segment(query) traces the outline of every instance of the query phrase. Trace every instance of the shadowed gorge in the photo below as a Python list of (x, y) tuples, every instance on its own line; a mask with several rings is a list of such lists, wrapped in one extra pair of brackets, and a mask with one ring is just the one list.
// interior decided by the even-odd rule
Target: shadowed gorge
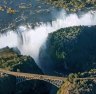
[[(0, 68), (0, 94), (96, 94), (96, 42), (95, 44), (96, 36), (96, 0), (0, 0)], [(5, 72), (1, 71), (1, 70), (5, 70)]]
[[(54, 32), (49, 34), (49, 36), (47, 40), (45, 50), (44, 47), (41, 51), (42, 53), (40, 55), (40, 60), (43, 60), (40, 62), (44, 62), (42, 63), (41, 64), (46, 71), (50, 69), (52, 74), (52, 70), (54, 75), (54, 72), (60, 73), (58, 72), (64, 73), (67, 69), (70, 72), (77, 72), (84, 71), (88, 70), (93, 69), (96, 67), (94, 62), (96, 62), (95, 60), (96, 60), (95, 54), (96, 52), (95, 53), (96, 49), (95, 51), (96, 46), (95, 42), (96, 32), (96, 26), (90, 27), (83, 27), (85, 26), (81, 27), (82, 26), (78, 27), (73, 27), (57, 30), (59, 31)], [(50, 67), (51, 65), (51, 69)]]
[[(17, 28), (18, 29), (13, 30), (11, 29), (6, 31), (6, 33), (1, 34), (0, 39), (0, 48), (6, 47), (7, 46), (12, 47), (16, 47), (20, 50), (21, 54), (25, 55), (29, 55), (33, 57), (38, 65), (39, 65), (38, 62), (38, 58), (41, 46), (46, 42), (47, 38), (49, 33), (53, 32), (61, 28), (63, 28), (75, 26), (80, 26), (78, 25), (85, 26), (92, 26), (96, 24), (96, 15), (95, 11), (92, 15), (91, 11), (90, 11), (86, 13), (81, 15), (80, 17), (76, 14), (71, 14), (67, 15), (65, 11), (63, 10), (59, 12), (56, 20), (51, 22), (52, 23), (47, 22), (49, 23), (43, 23), (39, 24), (38, 22), (38, 26), (37, 26), (34, 28), (31, 27), (31, 25), (22, 25)], [(6, 45), (5, 43), (6, 41)]]
[[(20, 72), (32, 73), (43, 74), (41, 70), (36, 64), (35, 62), (31, 57), (27, 56), (23, 56), (14, 51), (15, 47), (14, 49), (11, 49), (7, 47), (8, 48), (4, 48), (0, 50), (0, 68), (2, 68), (8, 70)], [(16, 85), (16, 79), (13, 75), (12, 77), (9, 75), (5, 74), (1, 76), (0, 81), (1, 81), (0, 86), (1, 87), (0, 90), (1, 94), (13, 94), (14, 91), (14, 94), (31, 94), (31, 92), (35, 92), (33, 93), (36, 94), (38, 93), (34, 90), (38, 90), (37, 91), (39, 90), (39, 93), (37, 94), (44, 94), (42, 93), (46, 94), (51, 91), (47, 91), (50, 89), (51, 85), (46, 82), (37, 80), (30, 81), (26, 81), (23, 83), (19, 83), (21, 84)], [(4, 90), (2, 86), (4, 86), (6, 90), (6, 93)], [(9, 87), (6, 85), (10, 84), (10, 86)], [(10, 89), (13, 87), (12, 92)], [(45, 90), (44, 92), (43, 89)], [(42, 87), (44, 86), (44, 88)], [(16, 93), (15, 91), (16, 89)], [(40, 87), (42, 88), (39, 88)]]

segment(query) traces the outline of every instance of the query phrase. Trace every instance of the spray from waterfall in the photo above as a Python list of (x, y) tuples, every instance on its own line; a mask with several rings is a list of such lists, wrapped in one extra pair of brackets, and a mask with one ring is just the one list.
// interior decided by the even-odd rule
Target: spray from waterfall
[(3, 48), (7, 46), (12, 47), (16, 47), (20, 50), (21, 54), (25, 55), (29, 55), (33, 57), (37, 63), (38, 61), (38, 57), (40, 49), (41, 46), (45, 43), (49, 33), (53, 32), (61, 28), (63, 28), (73, 26), (77, 26), (81, 25), (88, 26), (96, 25), (96, 12), (92, 11), (91, 13), (90, 11), (86, 13), (79, 17), (78, 16), (77, 14), (71, 14), (67, 15), (65, 11), (60, 11), (62, 12), (57, 13), (58, 15), (56, 20), (51, 23), (46, 23), (48, 24), (42, 23), (34, 28), (34, 29), (29, 26), (19, 26), (15, 31), (11, 30), (8, 30), (7, 33), (3, 34), (0, 35), (0, 48)]

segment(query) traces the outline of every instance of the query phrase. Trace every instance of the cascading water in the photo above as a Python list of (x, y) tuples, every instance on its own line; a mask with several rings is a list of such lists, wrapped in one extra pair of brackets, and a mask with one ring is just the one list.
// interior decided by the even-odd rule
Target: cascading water
[(12, 47), (16, 47), (20, 50), (21, 54), (25, 55), (29, 55), (33, 57), (37, 63), (38, 61), (38, 57), (40, 49), (40, 48), (46, 41), (47, 37), (50, 32), (53, 32), (61, 28), (63, 28), (73, 26), (77, 26), (81, 25), (88, 26), (96, 25), (96, 12), (92, 11), (86, 12), (88, 13), (81, 15), (83, 16), (78, 17), (78, 15), (77, 14), (73, 14), (67, 15), (65, 11), (61, 11), (58, 16), (56, 20), (51, 23), (46, 23), (48, 24), (42, 23), (39, 24), (41, 25), (36, 26), (34, 29), (29, 26), (19, 26), (15, 31), (11, 30), (8, 30), (7, 33), (1, 34), (0, 37), (0, 48), (6, 47), (7, 46)]

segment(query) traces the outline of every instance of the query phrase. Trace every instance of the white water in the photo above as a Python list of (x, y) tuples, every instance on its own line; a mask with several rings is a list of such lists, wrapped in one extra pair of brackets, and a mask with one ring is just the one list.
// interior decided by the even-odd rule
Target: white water
[(24, 26), (20, 26), (15, 32), (11, 30), (7, 30), (9, 31), (5, 34), (0, 35), (0, 48), (6, 47), (7, 46), (12, 47), (16, 47), (20, 50), (21, 54), (25, 55), (29, 55), (33, 57), (35, 60), (37, 62), (40, 49), (41, 46), (45, 43), (49, 33), (52, 32), (53, 32), (61, 28), (63, 28), (73, 26), (77, 26), (81, 25), (88, 26), (96, 25), (96, 12), (89, 12), (85, 14), (84, 14), (80, 17), (79, 17), (75, 14), (66, 15), (65, 11), (62, 11), (58, 14), (57, 19), (58, 20), (52, 21), (52, 24), (48, 23), (47, 24), (41, 23), (41, 25), (37, 26), (33, 29), (29, 26), (30, 27)]

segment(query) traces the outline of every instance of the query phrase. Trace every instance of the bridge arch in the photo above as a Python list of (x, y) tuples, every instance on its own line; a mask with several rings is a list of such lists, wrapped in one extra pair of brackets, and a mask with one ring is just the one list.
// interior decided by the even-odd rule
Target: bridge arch
[(26, 81), (36, 80), (41, 81), (43, 81), (51, 84), (57, 87), (58, 88), (60, 88), (63, 82), (62, 80), (58, 80), (46, 79), (34, 79), (36, 78), (32, 79), (34, 78), (22, 77), (16, 77), (16, 85), (17, 85)]
[(64, 81), (64, 79), (67, 79), (63, 77), (50, 76), (46, 75), (34, 74), (26, 73), (14, 72), (1, 69), (0, 68), (0, 73), (5, 73), (3, 74), (11, 75), (16, 77), (16, 81), (17, 83), (16, 84), (29, 80), (38, 80), (47, 82), (54, 85), (55, 86), (59, 88), (60, 88)]

